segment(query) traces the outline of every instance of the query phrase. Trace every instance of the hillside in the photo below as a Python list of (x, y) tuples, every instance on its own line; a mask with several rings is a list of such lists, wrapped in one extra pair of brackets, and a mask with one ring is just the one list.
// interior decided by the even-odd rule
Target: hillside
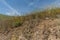
[(0, 14), (0, 20), (4, 20), (12, 18), (10, 17), (12, 16), (8, 16), (6, 15)]
[[(33, 12), (30, 14), (25, 15), (21, 16), (10, 16), (0, 15), (0, 20), (1, 18), (0, 25), (0, 40), (60, 40), (60, 8), (55, 8), (57, 9), (50, 9), (36, 12)], [(5, 19), (7, 20), (4, 20)]]

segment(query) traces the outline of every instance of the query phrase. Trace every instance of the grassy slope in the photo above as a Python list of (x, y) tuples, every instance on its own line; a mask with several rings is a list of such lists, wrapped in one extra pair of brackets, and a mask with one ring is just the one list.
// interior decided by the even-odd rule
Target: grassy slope
[(7, 16), (7, 15), (0, 14), (0, 20), (7, 20), (13, 18), (11, 16)]
[[(44, 11), (32, 12), (31, 14), (23, 16), (11, 16), (1, 15), (0, 13), (0, 18), (1, 22), (0, 23), (0, 30), (3, 30), (4, 28), (4, 31), (10, 29), (8, 28), (13, 28), (21, 26), (25, 21), (28, 21), (34, 19), (45, 19), (46, 17), (51, 18), (57, 18), (57, 16), (55, 15), (60, 14), (60, 9), (58, 7), (57, 9), (45, 10)], [(3, 20), (3, 21), (2, 22), (2, 20)]]

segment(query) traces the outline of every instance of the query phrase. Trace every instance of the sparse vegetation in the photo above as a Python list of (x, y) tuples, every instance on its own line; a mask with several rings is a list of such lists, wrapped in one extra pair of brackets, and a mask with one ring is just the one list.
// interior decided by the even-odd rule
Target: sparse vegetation
[[(0, 28), (3, 28), (2, 30), (6, 28), (8, 28), (6, 30), (9, 28), (13, 28), (21, 26), (24, 22), (30, 20), (39, 18), (40, 19), (44, 19), (48, 17), (49, 18), (57, 18), (57, 14), (60, 14), (60, 8), (55, 8), (57, 9), (51, 9), (47, 10), (49, 9), (45, 10), (36, 12), (32, 12), (31, 14), (23, 16), (10, 16), (0, 15), (0, 21), (1, 19)], [(2, 27), (2, 26), (3, 26), (4, 27)]]
[[(39, 34), (41, 32), (41, 30), (44, 30), (42, 31), (43, 32), (44, 39), (48, 40), (49, 37), (48, 36), (49, 36), (49, 34), (51, 33), (50, 30), (48, 26), (50, 26), (50, 27), (55, 27), (55, 23), (56, 23), (57, 26), (57, 23), (55, 21), (53, 22), (53, 20), (46, 20), (43, 23), (39, 24), (41, 22), (41, 20), (43, 20), (48, 18), (48, 19), (51, 19), (52, 18), (55, 19), (55, 18), (58, 18), (58, 14), (60, 18), (60, 8), (57, 8), (57, 9), (49, 9), (49, 10), (47, 9), (48, 10), (38, 11), (38, 12), (33, 12), (31, 14), (28, 14), (28, 15), (23, 15), (23, 16), (6, 16), (6, 15), (0, 15), (0, 33), (7, 33), (10, 32), (12, 28), (14, 30), (14, 32), (12, 31), (12, 35), (11, 35), (12, 37), (11, 37), (11, 40), (17, 40), (18, 37), (17, 37), (17, 34), (19, 36), (20, 32), (22, 33), (23, 36), (22, 37), (24, 36), (24, 38), (26, 38), (27, 40), (29, 40), (33, 38), (36, 36), (40, 38), (39, 36), (37, 36), (37, 35), (41, 35), (41, 34)], [(18, 28), (18, 29), (15, 29), (15, 28)], [(36, 40), (39, 40), (36, 38)], [(39, 27), (38, 29), (37, 27)], [(34, 34), (36, 35), (34, 36)], [(50, 23), (50, 22), (52, 22)], [(38, 26), (36, 27), (36, 26)], [(53, 28), (53, 29), (55, 29)], [(19, 30), (17, 31), (17, 30)], [(35, 32), (35, 31), (37, 31)], [(36, 33), (37, 32), (37, 34)], [(59, 19), (60, 20), (60, 19)], [(54, 23), (55, 22), (55, 23)], [(51, 24), (52, 23), (52, 24)], [(51, 24), (51, 25), (50, 25)], [(43, 28), (42, 27), (43, 27)], [(40, 29), (39, 28), (40, 28)], [(42, 29), (41, 29), (42, 28)], [(41, 30), (40, 30), (41, 29)], [(39, 32), (39, 33), (38, 33)], [(14, 34), (13, 33), (14, 33)], [(15, 33), (16, 33), (16, 34)], [(14, 35), (15, 34), (15, 35)], [(34, 37), (33, 37), (34, 36)], [(20, 38), (19, 38), (20, 39)]]

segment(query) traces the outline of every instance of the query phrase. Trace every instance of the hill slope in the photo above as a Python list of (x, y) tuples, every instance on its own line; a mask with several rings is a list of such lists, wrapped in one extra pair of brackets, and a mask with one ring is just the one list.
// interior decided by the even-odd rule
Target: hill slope
[[(25, 16), (13, 16), (13, 17), (11, 17), (11, 19), (7, 19), (5, 20), (3, 19), (3, 21), (0, 22), (0, 40), (60, 40), (60, 9), (57, 8), (58, 9), (44, 10), (44, 11), (38, 11), (38, 12), (34, 12), (28, 15), (25, 15)], [(10, 18), (10, 17), (9, 18)]]
[(41, 20), (37, 21), (36, 20), (32, 21), (34, 20), (24, 22), (24, 24), (23, 25), (18, 27), (19, 28), (15, 28), (11, 30), (9, 31), (11, 32), (7, 32), (6, 34), (6, 32), (2, 34), (0, 32), (1, 36), (0, 34), (0, 40), (60, 40), (60, 19), (48, 19), (50, 20), (45, 20), (39, 21)]

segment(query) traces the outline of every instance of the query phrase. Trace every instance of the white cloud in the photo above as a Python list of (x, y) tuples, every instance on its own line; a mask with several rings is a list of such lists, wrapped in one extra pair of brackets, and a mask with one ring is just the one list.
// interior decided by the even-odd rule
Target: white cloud
[(34, 2), (31, 2), (27, 5), (29, 6), (33, 6), (34, 4)]
[(51, 4), (56, 7), (60, 7), (60, 0), (56, 0), (56, 1)]
[(60, 7), (60, 0), (53, 0), (55, 1), (50, 4), (45, 6), (44, 8), (46, 9), (46, 8), (50, 9), (58, 7), (59, 9)]
[(60, 0), (56, 0), (54, 4), (56, 7), (60, 7)]
[(20, 14), (16, 14), (15, 12), (6, 12), (6, 15), (15, 16), (20, 16)]
[[(20, 15), (20, 13), (15, 9), (9, 5), (5, 0), (2, 1), (8, 8), (11, 9), (11, 12), (10, 13), (8, 12), (6, 14), (8, 14), (8, 15), (13, 15), (14, 14), (15, 15), (16, 14), (16, 15)], [(12, 13), (11, 13), (12, 12)]]
[(6, 15), (11, 15), (11, 13), (7, 12)]

